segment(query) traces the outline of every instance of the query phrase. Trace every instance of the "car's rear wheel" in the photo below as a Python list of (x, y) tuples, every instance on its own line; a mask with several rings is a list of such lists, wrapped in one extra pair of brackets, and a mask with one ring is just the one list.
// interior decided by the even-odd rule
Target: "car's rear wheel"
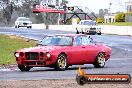
[(101, 32), (99, 32), (98, 35), (101, 35)]
[(17, 26), (14, 27), (17, 28)]
[(95, 68), (103, 68), (105, 65), (105, 53), (101, 52), (99, 53), (98, 54), (96, 57), (95, 63), (93, 64)]
[(79, 34), (79, 31), (77, 30), (76, 34)]
[(82, 33), (83, 34), (84, 34), (83, 30)]
[(66, 58), (67, 60), (66, 55), (62, 54), (61, 53), (58, 57), (57, 62), (56, 60), (55, 67), (54, 66), (55, 70), (59, 70), (62, 71), (66, 70), (67, 66), (67, 63)]
[(28, 71), (32, 68), (27, 66), (22, 65), (18, 65), (18, 68), (22, 71)]

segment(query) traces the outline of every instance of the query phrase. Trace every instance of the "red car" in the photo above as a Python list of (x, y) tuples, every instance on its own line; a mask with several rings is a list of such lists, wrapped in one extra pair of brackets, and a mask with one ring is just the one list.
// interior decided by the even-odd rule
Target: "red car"
[(46, 36), (42, 39), (43, 40), (39, 42), (37, 47), (26, 48), (18, 50), (14, 53), (18, 64), (18, 68), (22, 71), (28, 71), (33, 67), (53, 67), (57, 70), (65, 70), (70, 66), (75, 65), (92, 64), (97, 68), (102, 68), (105, 66), (105, 62), (110, 58), (111, 52), (111, 48), (105, 45), (95, 43), (91, 37), (87, 35), (79, 34), (60, 34), (56, 35)]

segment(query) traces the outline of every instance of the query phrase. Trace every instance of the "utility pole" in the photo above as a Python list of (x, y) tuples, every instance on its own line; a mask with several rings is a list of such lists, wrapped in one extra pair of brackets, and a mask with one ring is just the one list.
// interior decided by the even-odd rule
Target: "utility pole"
[(113, 3), (109, 3), (109, 14), (110, 12), (111, 14), (110, 10), (111, 8), (110, 7), (112, 4)]
[[(60, 23), (60, 13), (58, 13), (58, 26)], [(60, 0), (58, 0), (59, 9), (58, 7), (59, 10), (60, 8), (60, 2), (61, 4)]]

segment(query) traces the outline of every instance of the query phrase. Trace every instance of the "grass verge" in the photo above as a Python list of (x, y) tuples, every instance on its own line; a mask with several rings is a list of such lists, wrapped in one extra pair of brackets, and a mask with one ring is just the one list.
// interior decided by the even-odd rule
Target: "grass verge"
[(132, 26), (132, 22), (117, 22), (113, 23), (103, 23), (99, 25), (108, 25), (121, 26)]
[(4, 35), (0, 34), (0, 65), (1, 65), (15, 64), (16, 63), (14, 55), (14, 52), (19, 49), (23, 48), (32, 47), (36, 45), (36, 42), (32, 40), (28, 41), (30, 40), (19, 37), (14, 36)]

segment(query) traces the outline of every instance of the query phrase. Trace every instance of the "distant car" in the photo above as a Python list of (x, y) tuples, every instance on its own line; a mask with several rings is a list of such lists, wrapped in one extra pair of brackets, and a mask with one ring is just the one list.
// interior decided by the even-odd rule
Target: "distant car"
[(15, 28), (23, 27), (32, 28), (32, 23), (29, 18), (23, 17), (18, 17), (16, 21), (15, 22)]
[(96, 21), (90, 20), (81, 20), (79, 24), (78, 26), (77, 24), (76, 30), (76, 34), (82, 33), (83, 34), (96, 34), (101, 35), (101, 29), (96, 23)]
[(28, 71), (33, 67), (52, 67), (57, 70), (65, 70), (70, 66), (75, 65), (92, 64), (97, 68), (102, 68), (105, 66), (105, 62), (110, 58), (111, 52), (111, 48), (103, 44), (99, 44), (95, 43), (91, 37), (87, 35), (81, 34), (58, 34), (56, 35), (49, 35), (44, 37), (38, 44), (38, 46), (34, 47), (21, 49), (16, 51), (14, 54), (16, 58), (16, 60), (18, 64), (18, 68), (22, 71)]

